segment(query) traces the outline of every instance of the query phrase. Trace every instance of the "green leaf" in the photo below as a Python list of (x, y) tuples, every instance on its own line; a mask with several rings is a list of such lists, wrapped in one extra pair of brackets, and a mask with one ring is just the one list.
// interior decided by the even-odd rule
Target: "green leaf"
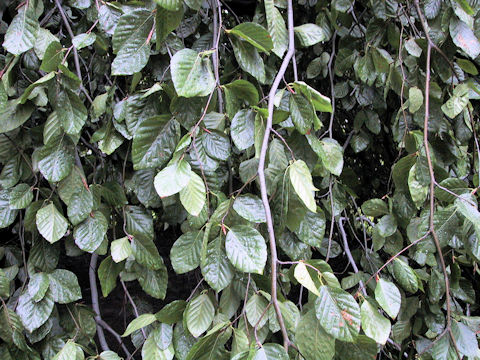
[(80, 133), (88, 117), (88, 113), (83, 103), (77, 94), (67, 88), (60, 88), (56, 93), (56, 98), (54, 105), (58, 118), (61, 123), (63, 128), (67, 134), (74, 135)]
[(365, 299), (361, 307), (361, 316), (362, 328), (367, 336), (371, 338), (380, 344), (385, 345), (390, 333), (391, 329), (391, 325), (389, 320), (384, 317), (379, 313), (377, 308), (373, 306)]
[(452, 323), (452, 331), (455, 338), (455, 341), (459, 351), (462, 354), (469, 357), (473, 357), (477, 356), (479, 350), (475, 332), (470, 329), (469, 327), (462, 323), (454, 320)]
[(27, 184), (22, 183), (15, 186), (14, 188), (10, 189), (10, 201), (9, 199), (11, 209), (25, 209), (31, 203), (33, 199), (33, 195), (31, 187)]
[(212, 130), (212, 131), (205, 132), (202, 136), (202, 142), (206, 152), (208, 156), (212, 157), (214, 159), (222, 161), (226, 161), (230, 156), (230, 140), (228, 136), (221, 132)]
[(188, 185), (193, 173), (191, 170), (190, 164), (185, 160), (181, 159), (179, 162), (175, 162), (162, 170), (155, 176), (154, 183), (155, 188), (158, 194), (161, 198), (170, 196), (175, 194), (179, 192)]
[(109, 351), (104, 351), (100, 353), (100, 360), (121, 360), (121, 359), (115, 352), (108, 350)]
[(224, 244), (220, 236), (208, 243), (205, 261), (201, 266), (202, 274), (205, 280), (210, 286), (213, 289), (218, 292), (226, 288), (232, 281), (235, 271), (227, 257)]
[(251, 75), (257, 79), (260, 83), (264, 83), (266, 80), (266, 75), (265, 68), (263, 60), (255, 47), (246, 41), (236, 38), (231, 39), (235, 57), (238, 63), (243, 70)]
[(296, 129), (303, 135), (309, 133), (312, 126), (314, 116), (315, 116), (313, 107), (309, 101), (301, 94), (290, 94), (290, 108), (291, 116), (292, 120), (295, 125)]
[(316, 139), (314, 135), (307, 135), (307, 138), (314, 151), (315, 151), (322, 161), (322, 163), (328, 171), (334, 175), (339, 176), (341, 175), (343, 168), (344, 161), (343, 158), (343, 148), (339, 145), (337, 141), (332, 139), (327, 139), (319, 141)]
[(120, 273), (124, 268), (123, 264), (121, 263), (118, 264), (114, 262), (111, 256), (108, 256), (101, 262), (97, 272), (101, 287), (103, 297), (107, 297), (116, 286), (116, 282), (117, 278)]
[(58, 353), (54, 356), (52, 360), (73, 360), (77, 359), (77, 346), (74, 342), (69, 340)]
[(150, 41), (151, 35), (154, 29), (154, 13), (143, 9), (137, 9), (121, 16), (115, 29), (112, 40), (113, 52), (117, 55), (111, 64), (112, 75), (132, 75), (142, 70), (148, 62), (150, 55)]
[(258, 294), (255, 294), (249, 298), (245, 308), (246, 315), (249, 323), (253, 327), (257, 326), (258, 329), (262, 328), (266, 324), (268, 317), (266, 311), (268, 304), (267, 300), (262, 296)]
[(206, 54), (197, 52), (191, 49), (184, 49), (177, 52), (172, 58), (170, 64), (172, 78), (177, 94), (184, 97), (207, 96), (215, 89), (215, 79), (212, 70), (210, 61)]
[(26, 104), (22, 105), (15, 100), (6, 102), (5, 106), (0, 107), (0, 133), (6, 133), (16, 129), (25, 123), (30, 117), (34, 109), (31, 103), (27, 102)]
[(366, 201), (362, 204), (361, 208), (363, 212), (366, 216), (371, 216), (376, 217), (388, 214), (389, 212), (387, 204), (381, 199), (371, 199)]
[(317, 288), (308, 271), (306, 266), (303, 262), (299, 262), (296, 266), (294, 272), (294, 276), (297, 281), (307, 289), (314, 294), (318, 296), (321, 296)]
[(50, 182), (58, 182), (68, 176), (72, 169), (74, 162), (74, 155), (71, 141), (65, 136), (62, 137), (59, 141), (50, 143), (42, 147), (38, 153), (38, 167), (43, 176)]
[(465, 109), (469, 102), (469, 99), (467, 95), (454, 95), (449, 98), (446, 103), (441, 106), (441, 108), (444, 114), (450, 118), (454, 118), (458, 115)]
[(316, 111), (327, 112), (332, 112), (331, 100), (304, 82), (302, 81), (296, 81), (293, 85), (295, 89), (304, 95), (305, 97), (311, 101)]
[(423, 104), (423, 92), (417, 87), (411, 87), (409, 90), (409, 97), (408, 95), (409, 103), (409, 110), (412, 114), (419, 110)]
[(303, 160), (296, 160), (290, 165), (289, 169), (289, 173), (290, 181), (295, 191), (298, 196), (309, 210), (315, 213), (316, 211), (316, 204), (314, 195), (314, 191), (318, 189), (314, 187), (311, 174), (306, 164)]
[(400, 310), (401, 302), (401, 296), (400, 292), (396, 286), (391, 282), (383, 279), (379, 279), (376, 286), (375, 291), (375, 299), (378, 303), (389, 316), (394, 320), (398, 314)]
[(262, 223), (266, 222), (266, 216), (264, 207), (262, 201), (255, 195), (248, 194), (246, 195), (242, 195), (236, 198), (233, 204), (233, 209), (242, 217), (247, 220), (251, 222), (258, 223)]
[(0, 228), (5, 228), (11, 225), (15, 220), (18, 210), (13, 209), (10, 207), (9, 194), (8, 190), (0, 190)]
[(193, 232), (189, 232), (184, 234), (177, 239), (173, 245), (170, 252), (170, 257), (173, 268), (177, 274), (182, 274), (196, 269), (200, 264), (200, 255), (203, 238), (203, 231), (195, 231)]
[(128, 258), (133, 253), (129, 238), (128, 237), (125, 237), (112, 241), (111, 246), (111, 255), (114, 262), (118, 263)]
[(43, 299), (46, 293), (49, 288), (50, 282), (50, 277), (45, 273), (41, 272), (37, 273), (31, 275), (28, 285), (28, 292), (30, 296), (33, 301), (37, 302)]
[(471, 59), (475, 59), (480, 53), (480, 42), (473, 31), (462, 21), (452, 16), (449, 26), (450, 35), (455, 45), (465, 52)]
[(397, 222), (394, 216), (392, 215), (384, 215), (379, 221), (375, 227), (378, 231), (379, 235), (385, 238), (391, 236), (396, 232), (397, 228)]
[(460, 59), (456, 59), (456, 62), (461, 69), (469, 74), (474, 75), (478, 75), (478, 70), (475, 65), (471, 61), (464, 59), (458, 58)]
[(87, 219), (77, 226), (75, 228), (73, 234), (74, 240), (78, 247), (84, 251), (89, 252), (94, 252), (102, 243), (108, 229), (108, 222), (104, 215), (99, 211), (94, 211)]
[(231, 136), (234, 143), (236, 147), (240, 150), (245, 150), (254, 144), (255, 126), (255, 112), (249, 109), (245, 109), (237, 112), (232, 120), (231, 125)]
[(236, 26), (232, 29), (227, 31), (227, 33), (230, 33), (246, 41), (261, 51), (268, 54), (273, 48), (273, 44), (272, 39), (268, 32), (260, 25), (256, 23), (250, 22), (243, 22)]
[(63, 216), (57, 209), (53, 203), (51, 203), (37, 211), (36, 216), (36, 220), (37, 228), (40, 233), (45, 239), (51, 243), (53, 243), (59, 240), (63, 237), (67, 230), (68, 226), (68, 222)]
[(170, 158), (174, 151), (177, 143), (180, 139), (180, 127), (178, 122), (169, 115), (158, 115), (160, 116), (151, 117), (141, 122), (134, 132), (132, 148), (132, 161), (135, 170), (164, 166)]
[(17, 56), (33, 48), (37, 35), (40, 26), (37, 19), (34, 3), (27, 3), (20, 8), (17, 15), (13, 19), (9, 25), (4, 40), (3, 47), (12, 54)]
[(307, 211), (305, 215), (301, 221), (297, 229), (294, 231), (297, 236), (299, 240), (308, 245), (316, 247), (321, 247), (322, 242), (325, 234), (326, 224), (325, 215), (323, 211), (319, 207), (316, 213), (310, 212), (312, 211)]
[(294, 27), (295, 34), (301, 46), (306, 47), (311, 46), (324, 41), (328, 39), (328, 37), (322, 28), (315, 24), (309, 23)]
[(323, 329), (316, 317), (314, 308), (302, 316), (299, 321), (297, 326), (295, 335), (296, 343), (300, 351), (305, 357), (306, 360), (328, 360), (332, 359), (335, 353), (335, 339)]
[(265, 13), (267, 21), (268, 32), (270, 33), (272, 39), (273, 45), (272, 51), (280, 58), (282, 58), (288, 46), (288, 33), (286, 27), (285, 22), (280, 12), (274, 5), (274, 0), (264, 0), (265, 9)]
[(77, 277), (73, 272), (67, 270), (61, 269), (57, 269), (48, 274), (50, 289), (54, 301), (60, 304), (65, 304), (73, 302), (82, 298), (81, 292)]
[(55, 77), (55, 73), (54, 72), (50, 72), (27, 87), (20, 98), (18, 99), (20, 104), (25, 104), (27, 100), (28, 100), (34, 89), (43, 85), (46, 85), (49, 81)]
[(72, 44), (79, 50), (83, 48), (87, 47), (91, 45), (96, 41), (96, 37), (95, 33), (91, 32), (89, 33), (83, 33), (75, 36), (72, 40)]
[(245, 103), (251, 106), (256, 105), (259, 101), (259, 97), (258, 92), (254, 85), (248, 81), (243, 79), (239, 79), (227, 84), (222, 86), (225, 93), (225, 100), (226, 110), (228, 117), (232, 119), (238, 111), (242, 108)]
[(377, 357), (378, 348), (376, 342), (368, 337), (364, 335), (359, 335), (354, 342), (337, 342), (336, 352), (339, 359), (358, 360), (369, 360)]
[(320, 286), (320, 297), (316, 298), (315, 305), (316, 316), (325, 331), (335, 338), (342, 341), (353, 342), (358, 335), (360, 328), (360, 309), (353, 296), (341, 289), (336, 287), (326, 286)]
[(190, 179), (187, 184), (184, 188), (180, 190), (180, 200), (182, 204), (189, 214), (193, 216), (198, 216), (201, 212), (204, 207), (206, 200), (206, 191), (204, 182), (201, 177), (192, 171)]
[(121, 337), (125, 337), (140, 329), (149, 325), (157, 321), (155, 315), (151, 314), (143, 314), (137, 317), (128, 324), (127, 328)]
[(60, 64), (61, 64), (64, 57), (64, 49), (60, 42), (55, 38), (55, 41), (52, 41), (45, 50), (43, 60), (39, 69), (46, 72), (52, 72), (57, 71)]
[(153, 240), (144, 236), (135, 236), (131, 245), (133, 254), (135, 258), (136, 262), (152, 270), (157, 270), (162, 268), (163, 264), (162, 260), (154, 243)]
[(67, 212), (70, 222), (74, 225), (78, 225), (87, 218), (93, 209), (94, 204), (93, 200), (93, 196), (91, 190), (86, 188), (82, 185), (75, 190), (71, 196), (68, 205)]
[(182, 1), (180, 0), (155, 0), (155, 2), (163, 8), (169, 11), (174, 11), (179, 10), (182, 6)]
[(267, 252), (265, 240), (257, 230), (251, 227), (243, 225), (236, 225), (231, 228), (226, 237), (225, 247), (228, 258), (233, 265), (240, 271), (262, 274), (267, 260)]
[(168, 280), (168, 275), (167, 270), (160, 256), (161, 265), (158, 270), (152, 270), (147, 268), (143, 268), (137, 272), (138, 280), (143, 290), (148, 294), (153, 297), (157, 299), (164, 299), (166, 295)]
[(162, 43), (171, 32), (177, 28), (180, 24), (183, 18), (184, 10), (181, 5), (181, 1), (178, 1), (178, 10), (170, 11), (165, 9), (164, 11), (160, 11), (160, 9), (157, 9), (156, 16), (156, 34), (157, 50), (160, 50)]
[(215, 312), (214, 306), (210, 298), (207, 294), (202, 294), (192, 299), (188, 305), (184, 316), (186, 321), (187, 327), (189, 331), (194, 337), (198, 337), (208, 329), (212, 323)]
[(22, 321), (25, 328), (30, 332), (34, 331), (44, 324), (49, 318), (54, 306), (54, 301), (51, 292), (47, 291), (47, 292), (41, 301), (35, 302), (28, 292), (26, 292), (19, 297), (16, 312)]
[(405, 290), (411, 293), (416, 293), (418, 289), (419, 283), (418, 285), (418, 280), (415, 273), (411, 267), (406, 263), (402, 260), (395, 258), (393, 264), (392, 270), (396, 280), (397, 280), (399, 285)]

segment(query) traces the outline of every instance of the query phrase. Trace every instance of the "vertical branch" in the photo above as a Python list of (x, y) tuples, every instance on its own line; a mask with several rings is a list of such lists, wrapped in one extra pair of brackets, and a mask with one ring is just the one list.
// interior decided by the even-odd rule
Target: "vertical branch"
[(220, 87), (219, 66), (219, 47), (221, 31), (222, 23), (221, 5), (219, 0), (212, 0), (213, 24), (213, 45), (214, 49), (213, 62), (214, 72), (216, 83), (217, 88), (218, 102), (219, 112), (223, 114), (223, 98), (222, 91)]
[(458, 358), (461, 359), (451, 327), (451, 307), (450, 284), (441, 246), (434, 226), (435, 196), (434, 192), (436, 183), (428, 140), (429, 112), (430, 79), (431, 75), (431, 52), (433, 43), (429, 35), (427, 23), (420, 8), (418, 0), (414, 0), (415, 6), (419, 16), (419, 18), (427, 40), (426, 64), (425, 79), (425, 104), (424, 127), (424, 135), (423, 139), (428, 166), (430, 179), (429, 192), (430, 209), (429, 220), (429, 229), (435, 244), (436, 250), (437, 250), (444, 278), (446, 297), (447, 324), (445, 330), (449, 334)]
[(91, 257), (89, 268), (89, 278), (91, 293), (92, 307), (95, 313), (95, 320), (97, 324), (97, 333), (101, 347), (102, 347), (103, 351), (108, 351), (109, 349), (108, 345), (106, 341), (104, 332), (103, 328), (100, 324), (102, 320), (100, 313), (100, 310), (98, 296), (98, 290), (96, 280), (96, 268), (97, 264), (98, 256), (97, 254), (93, 253)]
[(269, 237), (269, 241), (271, 256), (271, 300), (275, 310), (282, 334), (285, 349), (288, 350), (290, 342), (278, 302), (277, 295), (277, 267), (278, 261), (275, 236), (272, 215), (269, 203), (265, 175), (265, 162), (269, 141), (270, 133), (272, 129), (274, 105), (274, 100), (276, 92), (289, 64), (295, 52), (293, 22), (293, 7), (292, 0), (288, 0), (288, 19), (289, 47), (278, 72), (274, 80), (269, 93), (268, 106), (268, 116), (259, 160), (258, 173), (262, 200), (265, 210)]
[[(82, 77), (79, 59), (78, 52), (76, 48), (72, 45), (73, 49), (74, 58), (74, 62), (78, 78), (79, 78), (80, 82), (80, 88), (85, 95), (91, 104), (93, 101), (89, 95), (85, 87), (83, 86)], [(71, 39), (72, 41), (74, 37), (75, 36), (72, 30), (65, 13), (62, 7), (61, 1), (59, 0), (55, 0), (56, 7), (57, 7), (60, 13), (63, 22)]]

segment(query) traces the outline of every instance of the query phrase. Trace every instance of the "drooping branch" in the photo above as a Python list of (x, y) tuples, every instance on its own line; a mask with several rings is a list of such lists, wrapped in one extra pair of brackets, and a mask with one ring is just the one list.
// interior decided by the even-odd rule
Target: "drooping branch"
[[(72, 45), (73, 49), (74, 58), (74, 62), (78, 78), (79, 78), (80, 82), (80, 88), (85, 95), (91, 104), (93, 101), (91, 98), (83, 85), (82, 81), (82, 77), (80, 65), (78, 52), (75, 46)], [(61, 0), (55, 0), (56, 7), (57, 7), (60, 13), (63, 22), (72, 41), (75, 36), (70, 25), (66, 16), (65, 12), (62, 7)]]
[(429, 218), (429, 231), (434, 241), (440, 262), (444, 278), (447, 316), (447, 323), (444, 331), (448, 332), (455, 350), (458, 358), (461, 359), (460, 355), (451, 326), (451, 308), (450, 283), (442, 250), (435, 228), (434, 222), (435, 204), (435, 183), (436, 183), (433, 165), (428, 140), (429, 114), (430, 87), (431, 67), (431, 52), (433, 43), (428, 32), (428, 25), (420, 8), (419, 2), (418, 0), (414, 0), (415, 6), (423, 29), (427, 40), (426, 64), (425, 77), (425, 107), (424, 118), (423, 141), (428, 165), (430, 181), (429, 190), (430, 211)]
[(219, 48), (221, 32), (222, 23), (221, 4), (219, 0), (211, 0), (212, 4), (213, 20), (213, 48), (214, 46), (213, 62), (214, 72), (217, 90), (219, 112), (223, 114), (223, 98), (222, 91), (220, 87), (219, 66)]
[(271, 301), (274, 307), (283, 337), (284, 348), (288, 350), (290, 342), (278, 301), (277, 296), (277, 266), (278, 259), (276, 246), (276, 242), (273, 224), (273, 219), (269, 203), (265, 175), (265, 162), (273, 120), (274, 102), (275, 95), (285, 73), (289, 63), (293, 56), (295, 51), (294, 41), (293, 10), (292, 0), (288, 0), (288, 22), (289, 44), (288, 49), (270, 90), (268, 100), (268, 116), (259, 159), (258, 173), (262, 200), (265, 210), (269, 237), (269, 241), (271, 256)]
[(98, 289), (96, 281), (96, 270), (98, 258), (97, 254), (93, 253), (91, 257), (89, 268), (89, 278), (91, 294), (92, 307), (95, 313), (95, 318), (97, 330), (97, 335), (99, 339), (100, 344), (103, 351), (108, 351), (109, 349), (108, 345), (106, 341), (104, 332), (103, 327), (99, 324), (102, 320), (100, 311), (98, 295)]

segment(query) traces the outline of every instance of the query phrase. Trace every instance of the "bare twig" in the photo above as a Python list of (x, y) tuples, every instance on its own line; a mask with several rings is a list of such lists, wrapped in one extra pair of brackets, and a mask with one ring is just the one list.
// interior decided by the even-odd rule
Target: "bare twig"
[(285, 73), (289, 63), (293, 56), (295, 51), (293, 25), (293, 9), (292, 0), (288, 0), (288, 19), (289, 47), (278, 72), (274, 80), (269, 93), (268, 108), (268, 115), (266, 127), (260, 154), (258, 172), (262, 201), (265, 209), (269, 239), (271, 258), (271, 301), (274, 307), (283, 337), (284, 348), (288, 350), (290, 342), (278, 301), (277, 294), (277, 253), (275, 236), (273, 224), (273, 219), (268, 199), (268, 195), (265, 177), (265, 162), (273, 120), (274, 102), (275, 95), (279, 85)]
[(108, 324), (102, 319), (101, 318), (98, 322), (106, 331), (110, 332), (111, 335), (114, 336), (122, 348), (124, 352), (127, 357), (131, 355), (124, 343), (120, 335)]
[[(338, 226), (340, 230), (340, 233), (342, 237), (344, 250), (351, 265), (355, 273), (359, 272), (358, 268), (349, 248), (347, 237), (343, 224), (343, 222), (347, 218), (341, 217), (340, 217), (338, 221)], [(364, 296), (367, 296), (367, 293), (363, 281), (360, 280), (359, 283), (361, 289)]]
[(214, 72), (217, 90), (219, 112), (223, 114), (223, 98), (222, 91), (220, 87), (219, 66), (219, 54), (218, 49), (220, 41), (222, 23), (221, 4), (219, 0), (211, 0), (212, 4), (213, 20), (213, 48), (214, 46), (213, 62)]
[(92, 307), (95, 313), (95, 320), (97, 324), (97, 335), (99, 339), (100, 344), (103, 351), (108, 351), (109, 349), (102, 326), (100, 325), (100, 321), (102, 320), (100, 311), (98, 295), (98, 290), (96, 280), (96, 270), (98, 258), (97, 254), (93, 253), (91, 257), (89, 268), (89, 280), (90, 284), (91, 294)]
[[(140, 314), (139, 315), (138, 309), (125, 284), (123, 280), (120, 281), (123, 288), (124, 292), (132, 307), (135, 315), (138, 318)], [(141, 328), (142, 336), (143, 334), (144, 339), (147, 339), (147, 336), (145, 332), (144, 328)]]
[[(90, 103), (93, 103), (93, 101), (89, 95), (82, 82), (82, 77), (79, 59), (78, 53), (77, 49), (73, 46), (74, 62), (77, 74), (78, 77), (81, 83), (80, 88)], [(58, 8), (64, 24), (66, 28), (68, 33), (72, 40), (75, 36), (70, 25), (65, 13), (62, 7), (61, 0), (55, 0), (56, 7)]]

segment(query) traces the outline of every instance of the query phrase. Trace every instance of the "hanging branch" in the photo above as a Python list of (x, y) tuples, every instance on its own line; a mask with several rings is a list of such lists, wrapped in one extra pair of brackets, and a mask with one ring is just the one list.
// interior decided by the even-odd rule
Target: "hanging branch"
[(96, 326), (97, 330), (97, 335), (99, 339), (100, 344), (103, 351), (108, 351), (109, 349), (101, 323), (102, 319), (101, 317), (98, 296), (98, 289), (96, 281), (96, 271), (98, 256), (97, 254), (93, 253), (91, 257), (89, 268), (89, 280), (90, 284), (91, 294), (92, 307), (95, 313), (95, 320), (97, 324)]
[(432, 41), (428, 32), (428, 25), (420, 8), (418, 0), (414, 0), (415, 6), (423, 29), (427, 40), (426, 64), (425, 81), (425, 107), (423, 139), (428, 166), (430, 179), (429, 192), (430, 203), (429, 226), (429, 231), (434, 241), (436, 249), (438, 253), (444, 278), (446, 297), (447, 325), (442, 333), (437, 339), (438, 340), (447, 332), (449, 334), (458, 358), (461, 359), (461, 358), (451, 326), (451, 308), (450, 285), (448, 274), (440, 243), (434, 225), (435, 199), (435, 183), (436, 183), (433, 165), (431, 158), (430, 150), (428, 140), (429, 112), (430, 83), (431, 67), (431, 53), (433, 41)]
[(219, 55), (218, 51), (220, 40), (222, 22), (221, 5), (219, 0), (212, 0), (213, 24), (213, 48), (214, 46), (213, 62), (214, 72), (217, 90), (219, 112), (223, 114), (223, 98), (222, 91), (220, 87), (219, 66)]
[(289, 63), (293, 56), (295, 51), (294, 41), (293, 10), (292, 0), (288, 0), (288, 22), (289, 44), (288, 50), (284, 58), (280, 68), (274, 80), (269, 93), (268, 104), (268, 115), (259, 161), (258, 172), (262, 201), (265, 209), (269, 239), (271, 258), (271, 301), (274, 307), (283, 337), (284, 348), (288, 350), (290, 342), (281, 311), (278, 303), (277, 294), (277, 269), (278, 261), (275, 236), (273, 224), (273, 219), (269, 203), (265, 175), (265, 165), (266, 155), (269, 143), (269, 139), (272, 128), (275, 95), (281, 81), (285, 73)]
[[(82, 81), (82, 77), (80, 65), (78, 52), (75, 46), (72, 45), (73, 49), (74, 58), (74, 62), (78, 78), (79, 78), (80, 82), (80, 88), (90, 103), (93, 103), (93, 101), (89, 95), (86, 89), (83, 85)], [(55, 0), (56, 7), (57, 7), (60, 13), (63, 22), (72, 41), (75, 36), (72, 30), (65, 13), (62, 7), (61, 1), (59, 0)]]

